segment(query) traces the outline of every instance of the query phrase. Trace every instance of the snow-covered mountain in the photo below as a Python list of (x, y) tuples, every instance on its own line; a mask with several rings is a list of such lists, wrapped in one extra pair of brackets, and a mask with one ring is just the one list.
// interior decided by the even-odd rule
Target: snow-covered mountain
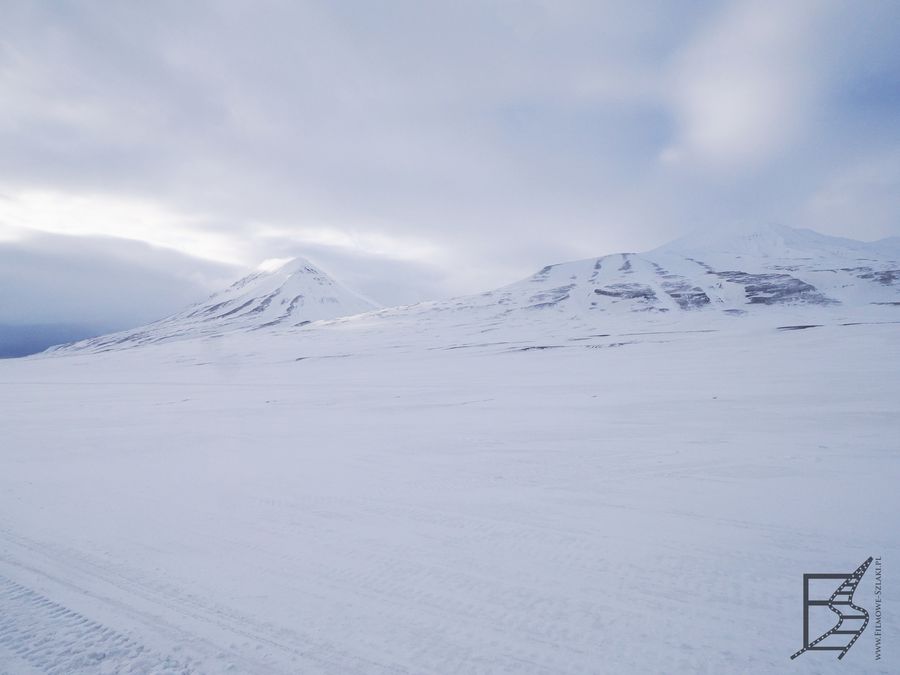
[(65, 349), (85, 349), (100, 350), (200, 337), (220, 336), (227, 333), (252, 331), (279, 326), (302, 326), (314, 321), (362, 313), (379, 308), (376, 303), (346, 288), (305, 259), (295, 258), (271, 271), (258, 271), (239, 280), (223, 291), (217, 293), (177, 314), (140, 328), (107, 335), (65, 346)]
[(370, 311), (378, 307), (376, 303), (348, 289), (303, 258), (295, 258), (271, 271), (259, 271), (243, 278), (224, 291), (215, 294), (205, 301), (171, 318), (172, 322), (189, 323), (211, 323), (231, 328), (250, 329), (264, 328), (283, 324), (300, 325), (314, 321)]
[(353, 293), (304, 260), (296, 260), (273, 272), (252, 274), (223, 292), (170, 318), (135, 330), (85, 341), (62, 350), (101, 350), (250, 331), (288, 334), (336, 321), (338, 325), (392, 333), (392, 340), (410, 343), (425, 333), (444, 341), (498, 330), (511, 336), (582, 335), (631, 326), (644, 331), (661, 324), (686, 321), (703, 326), (727, 317), (757, 316), (787, 321), (833, 311), (855, 318), (861, 312), (900, 305), (900, 250), (890, 242), (867, 243), (782, 226), (730, 227), (695, 233), (645, 253), (620, 253), (547, 266), (522, 281), (482, 294), (375, 311), (375, 304)]
[(772, 307), (801, 311), (805, 308), (855, 308), (900, 304), (900, 250), (886, 242), (865, 243), (782, 226), (726, 228), (689, 235), (647, 253), (622, 253), (546, 266), (528, 278), (499, 289), (474, 296), (384, 312), (395, 313), (414, 311), (428, 313), (471, 310), (494, 319), (527, 317), (529, 322), (547, 318), (556, 323), (567, 318), (592, 325), (606, 325), (613, 317), (671, 317), (709, 313), (734, 316), (768, 312)]

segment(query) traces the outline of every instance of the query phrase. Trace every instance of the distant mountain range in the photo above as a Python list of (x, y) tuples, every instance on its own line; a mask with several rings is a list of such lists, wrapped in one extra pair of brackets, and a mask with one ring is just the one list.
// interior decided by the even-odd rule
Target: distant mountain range
[[(896, 239), (867, 243), (781, 226), (721, 228), (688, 236), (646, 253), (622, 253), (547, 266), (522, 281), (478, 295), (386, 309), (348, 289), (305, 260), (296, 259), (274, 271), (255, 273), (183, 312), (141, 328), (83, 341), (59, 349), (100, 351), (199, 338), (217, 338), (228, 334), (305, 331), (317, 326), (354, 321), (361, 326), (398, 327), (450, 337), (461, 329), (467, 334), (488, 332), (502, 326), (508, 330), (564, 332), (567, 325), (576, 330), (651, 323), (687, 317), (697, 325), (723, 318), (762, 315), (781, 309), (802, 313), (900, 307), (900, 245)], [(346, 319), (367, 313), (367, 318)]]

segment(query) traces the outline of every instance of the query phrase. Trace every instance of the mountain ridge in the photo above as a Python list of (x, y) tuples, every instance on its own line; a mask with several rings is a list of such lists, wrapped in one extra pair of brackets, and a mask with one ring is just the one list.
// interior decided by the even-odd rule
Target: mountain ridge
[(103, 350), (202, 337), (219, 337), (227, 333), (275, 330), (288, 333), (309, 328), (309, 324), (360, 322), (357, 315), (369, 313), (383, 327), (392, 323), (399, 329), (416, 331), (430, 325), (435, 335), (492, 331), (502, 324), (514, 331), (517, 325), (532, 332), (601, 327), (611, 322), (641, 324), (680, 316), (710, 322), (713, 316), (735, 317), (787, 309), (792, 312), (861, 310), (877, 306), (900, 306), (900, 249), (776, 225), (728, 228), (691, 234), (644, 253), (619, 253), (548, 265), (523, 280), (480, 294), (382, 309), (341, 285), (304, 259), (294, 259), (273, 271), (249, 274), (225, 290), (169, 318), (138, 329), (69, 345), (56, 350)]
[(89, 349), (101, 350), (201, 337), (214, 337), (228, 333), (253, 331), (279, 326), (301, 326), (316, 321), (378, 310), (381, 305), (345, 287), (305, 258), (296, 257), (271, 270), (257, 270), (239, 279), (222, 291), (217, 292), (177, 313), (142, 327), (110, 334), (50, 349), (54, 351)]

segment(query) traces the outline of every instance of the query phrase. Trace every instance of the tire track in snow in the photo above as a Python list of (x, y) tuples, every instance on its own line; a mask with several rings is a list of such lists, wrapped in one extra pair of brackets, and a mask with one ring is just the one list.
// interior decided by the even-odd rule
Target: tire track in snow
[[(155, 633), (169, 644), (189, 642), (195, 657), (189, 669), (130, 669), (124, 667), (92, 671), (90, 664), (73, 669), (51, 670), (52, 673), (112, 672), (137, 673), (190, 673), (230, 671), (253, 673), (396, 673), (405, 671), (347, 651), (343, 646), (319, 639), (303, 630), (291, 635), (276, 635), (269, 626), (261, 625), (254, 618), (234, 612), (230, 608), (184, 592), (168, 584), (147, 584), (148, 580), (128, 575), (110, 566), (99, 566), (82, 552), (62, 549), (30, 539), (0, 528), (0, 541), (22, 548), (31, 565), (0, 555), (0, 561), (55, 584), (59, 584), (113, 612), (136, 619), (139, 629)], [(56, 572), (45, 571), (32, 564), (43, 558)], [(25, 585), (17, 583), (0, 574), (0, 578), (27, 590)], [(0, 615), (7, 615), (0, 595)]]
[[(156, 653), (128, 636), (52, 600), (30, 588), (0, 575), (0, 659), (6, 660), (7, 655), (41, 672), (50, 674), (87, 673), (132, 673), (189, 675), (197, 671), (167, 655)], [(1, 666), (12, 668), (13, 673), (21, 669), (20, 664), (0, 662)]]

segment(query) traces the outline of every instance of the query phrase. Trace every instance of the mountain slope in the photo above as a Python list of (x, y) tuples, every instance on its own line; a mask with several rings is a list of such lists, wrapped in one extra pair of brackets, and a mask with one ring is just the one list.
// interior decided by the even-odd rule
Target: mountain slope
[(900, 303), (900, 254), (891, 247), (825, 236), (811, 231), (774, 226), (747, 229), (725, 229), (685, 237), (647, 253), (622, 253), (547, 266), (522, 281), (479, 295), (382, 312), (396, 315), (401, 313), (442, 314), (469, 311), (472, 318), (530, 323), (574, 321), (580, 324), (599, 326), (611, 320), (651, 321), (692, 316), (695, 320), (707, 315), (740, 316), (752, 313), (769, 317), (776, 308), (798, 312), (831, 308), (849, 311)]
[(240, 280), (224, 291), (213, 295), (208, 300), (173, 317), (172, 321), (185, 322), (195, 321), (210, 322), (247, 329), (263, 328), (281, 324), (297, 325), (313, 321), (364, 312), (377, 308), (376, 304), (349, 290), (304, 259), (297, 258), (270, 272), (256, 272)]
[(244, 277), (225, 290), (215, 294), (177, 314), (146, 326), (68, 345), (61, 349), (89, 349), (100, 350), (200, 337), (213, 337), (232, 332), (244, 332), (270, 328), (276, 326), (301, 326), (314, 321), (361, 313), (377, 309), (378, 305), (346, 288), (304, 259), (296, 258), (272, 271), (259, 271)]
[(65, 348), (97, 350), (236, 332), (292, 334), (311, 321), (328, 318), (334, 326), (368, 330), (387, 336), (390, 343), (442, 343), (499, 330), (512, 340), (555, 335), (569, 340), (609, 330), (647, 330), (675, 322), (703, 329), (727, 317), (753, 316), (784, 323), (812, 322), (812, 316), (835, 311), (851, 321), (865, 313), (891, 311), (900, 304), (900, 251), (881, 242), (867, 243), (779, 226), (725, 228), (693, 234), (646, 253), (622, 253), (547, 266), (522, 281), (481, 294), (382, 310), (363, 317), (354, 316), (374, 309), (374, 305), (344, 289), (304, 261), (297, 261), (273, 274), (254, 274), (212, 298), (164, 321), (130, 332), (84, 342)]

